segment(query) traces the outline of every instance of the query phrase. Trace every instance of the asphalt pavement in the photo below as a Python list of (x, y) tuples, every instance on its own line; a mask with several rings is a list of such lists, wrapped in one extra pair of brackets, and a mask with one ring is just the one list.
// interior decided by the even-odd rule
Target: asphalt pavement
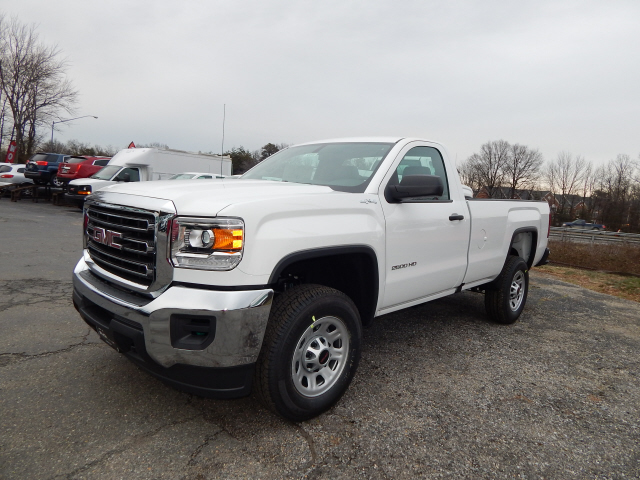
[(378, 318), (364, 334), (362, 361), (349, 391), (332, 410), (309, 422), (291, 423), (271, 414), (250, 397), (236, 400), (210, 400), (179, 392), (147, 375), (98, 339), (79, 317), (71, 303), (71, 272), (81, 253), (82, 214), (78, 209), (22, 200), (16, 204), (0, 198), (0, 479), (96, 479), (339, 478), (520, 478), (531, 479), (640, 478), (640, 386), (638, 381), (640, 342), (640, 305), (533, 273), (528, 304), (519, 322), (511, 327), (492, 324), (485, 317), (482, 295), (467, 292)]

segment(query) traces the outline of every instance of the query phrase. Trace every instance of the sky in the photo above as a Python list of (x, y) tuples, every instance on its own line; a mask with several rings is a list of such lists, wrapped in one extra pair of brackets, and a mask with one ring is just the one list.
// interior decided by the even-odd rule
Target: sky
[(224, 111), (224, 150), (242, 146), (252, 151), (269, 142), (293, 144), (322, 139), (359, 136), (416, 137), (443, 142), (453, 160), (464, 161), (487, 141), (501, 139), (538, 149), (548, 161), (564, 150), (600, 165), (622, 153), (638, 158), (640, 149), (640, 0), (538, 0), (534, 2), (502, 1), (326, 0), (203, 0), (152, 0), (95, 2), (84, 0), (1, 0), (0, 12), (37, 27), (42, 42), (57, 45), (68, 62), (68, 75), (81, 95), (74, 116), (98, 115), (56, 126), (55, 138), (125, 148), (131, 140), (138, 144), (159, 142), (177, 149), (218, 153), (221, 149)]

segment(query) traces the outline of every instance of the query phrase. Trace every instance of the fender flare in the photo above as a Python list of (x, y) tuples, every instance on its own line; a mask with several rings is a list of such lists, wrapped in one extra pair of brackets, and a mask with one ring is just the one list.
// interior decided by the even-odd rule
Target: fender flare
[(292, 264), (302, 261), (307, 260), (333, 256), (359, 254), (363, 254), (369, 258), (373, 266), (373, 290), (371, 293), (371, 302), (368, 306), (371, 318), (362, 319), (364, 324), (368, 324), (372, 320), (377, 308), (379, 293), (379, 268), (377, 254), (371, 246), (365, 245), (347, 245), (341, 246), (324, 247), (298, 251), (287, 255), (278, 261), (271, 274), (268, 283), (275, 286), (283, 271)]

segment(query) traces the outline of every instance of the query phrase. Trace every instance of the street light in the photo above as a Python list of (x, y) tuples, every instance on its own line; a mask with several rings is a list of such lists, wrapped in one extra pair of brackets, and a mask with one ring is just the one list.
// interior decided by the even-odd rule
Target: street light
[(53, 150), (53, 145), (54, 125), (57, 123), (63, 123), (75, 120), (90, 117), (97, 119), (99, 118), (97, 116), (87, 115), (84, 116), (78, 117), (70, 119), (61, 120), (52, 122), (51, 135), (51, 147)]

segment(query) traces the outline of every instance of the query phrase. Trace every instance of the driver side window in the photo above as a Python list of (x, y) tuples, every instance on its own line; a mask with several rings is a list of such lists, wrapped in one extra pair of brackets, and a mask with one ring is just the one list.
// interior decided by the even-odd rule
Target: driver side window
[(137, 168), (125, 168), (119, 172), (117, 176), (114, 180), (119, 181), (124, 181), (125, 179), (125, 175), (128, 174), (130, 183), (131, 182), (136, 182), (140, 181), (139, 169)]
[(432, 147), (421, 146), (412, 148), (406, 153), (397, 167), (389, 182), (392, 185), (397, 185), (401, 183), (404, 176), (409, 175), (430, 175), (439, 177), (443, 185), (443, 194), (438, 197), (433, 197), (428, 200), (450, 200), (447, 178), (443, 160), (439, 151)]

